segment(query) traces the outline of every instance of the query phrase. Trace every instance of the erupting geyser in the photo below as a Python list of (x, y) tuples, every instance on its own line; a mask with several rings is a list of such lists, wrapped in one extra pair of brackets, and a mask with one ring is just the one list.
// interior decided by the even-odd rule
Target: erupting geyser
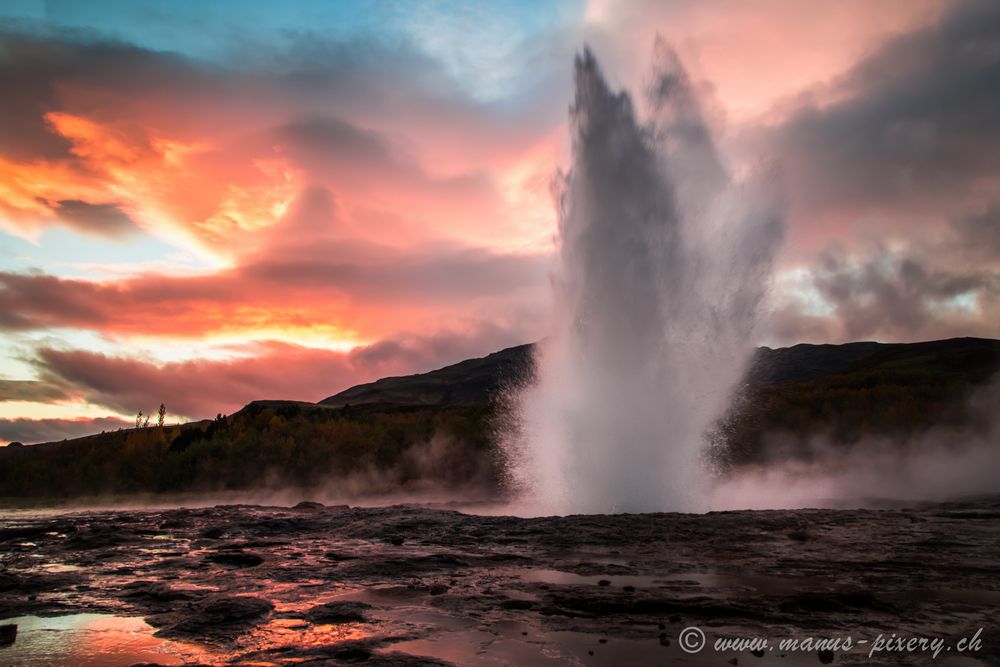
[(699, 509), (703, 481), (702, 460), (708, 430), (726, 406), (752, 352), (754, 327), (770, 271), (771, 259), (784, 230), (776, 204), (764, 195), (768, 188), (734, 183), (721, 163), (691, 86), (673, 51), (658, 42), (654, 82), (649, 91), (649, 120), (640, 123), (628, 94), (611, 92), (589, 50), (575, 60), (576, 97), (569, 114), (574, 162), (558, 188), (560, 263), (553, 280), (555, 301), (553, 330), (538, 352), (538, 381), (517, 397), (516, 423), (510, 438), (511, 478), (531, 500), (535, 511), (558, 514)]

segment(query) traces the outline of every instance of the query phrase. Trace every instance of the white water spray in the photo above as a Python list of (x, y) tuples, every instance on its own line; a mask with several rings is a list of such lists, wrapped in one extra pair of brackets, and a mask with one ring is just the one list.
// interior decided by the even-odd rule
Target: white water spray
[(561, 514), (701, 509), (702, 455), (707, 431), (725, 407), (750, 358), (754, 325), (783, 227), (775, 205), (761, 196), (763, 189), (734, 183), (721, 163), (686, 75), (671, 49), (658, 42), (654, 83), (649, 90), (650, 119), (640, 124), (628, 94), (611, 92), (589, 50), (575, 62), (576, 96), (569, 115), (573, 147), (573, 166), (558, 188), (560, 265), (553, 279), (555, 301), (553, 331), (537, 352), (538, 381), (517, 397), (517, 422), (510, 437), (511, 477), (537, 512)]

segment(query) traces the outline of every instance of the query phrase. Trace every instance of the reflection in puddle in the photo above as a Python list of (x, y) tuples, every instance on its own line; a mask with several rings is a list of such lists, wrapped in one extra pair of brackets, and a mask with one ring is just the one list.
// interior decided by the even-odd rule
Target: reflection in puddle
[(180, 665), (192, 662), (210, 662), (212, 657), (206, 650), (195, 645), (153, 638), (154, 629), (141, 619), (102, 614), (74, 614), (57, 617), (26, 616), (3, 620), (0, 624), (14, 623), (19, 627), (14, 645), (0, 649), (0, 664), (22, 667), (57, 667), (63, 665), (78, 667), (116, 667), (144, 662), (153, 662), (163, 665)]
[(263, 654), (289, 648), (296, 652), (371, 637), (373, 625), (364, 623), (312, 624), (304, 620), (284, 618), (272, 619), (241, 636), (226, 651), (221, 647), (209, 648), (196, 644), (162, 639), (154, 636), (155, 629), (140, 618), (118, 616), (106, 614), (75, 614), (55, 617), (24, 616), (2, 620), (0, 624), (12, 623), (19, 627), (15, 644), (0, 649), (0, 665), (15, 665), (19, 667), (116, 667), (141, 663), (153, 663), (164, 666), (189, 664), (216, 665), (226, 664), (242, 655)]
[(601, 581), (607, 581), (614, 586), (652, 587), (665, 581), (666, 577), (659, 577), (635, 575), (583, 575), (552, 569), (524, 569), (516, 572), (517, 576), (523, 581), (534, 583), (542, 583), (554, 585), (599, 585)]
[(83, 569), (79, 566), (69, 564), (57, 563), (50, 563), (40, 566), (42, 570), (49, 573), (63, 573), (79, 571)]
[(637, 588), (652, 588), (668, 586), (672, 588), (697, 587), (707, 589), (723, 589), (729, 591), (736, 589), (751, 589), (766, 593), (780, 594), (799, 591), (804, 588), (812, 588), (822, 583), (815, 579), (744, 574), (738, 575), (729, 575), (711, 572), (688, 572), (680, 574), (646, 575), (618, 575), (612, 574), (582, 575), (555, 569), (543, 569), (534, 568), (511, 571), (522, 581), (555, 585), (599, 585), (603, 582), (612, 587), (631, 586)]

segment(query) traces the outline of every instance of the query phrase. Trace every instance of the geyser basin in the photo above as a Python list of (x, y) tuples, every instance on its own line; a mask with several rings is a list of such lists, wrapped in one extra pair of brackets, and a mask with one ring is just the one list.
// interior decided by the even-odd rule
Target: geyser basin
[[(21, 625), (15, 645), (0, 648), (0, 664), (62, 666), (155, 663), (294, 665), (306, 663), (428, 665), (423, 655), (460, 665), (639, 664), (740, 665), (818, 665), (816, 651), (755, 658), (747, 652), (707, 650), (695, 656), (683, 655), (677, 638), (686, 626), (701, 627), (712, 641), (720, 636), (831, 637), (849, 632), (857, 638), (892, 632), (957, 640), (985, 627), (979, 651), (932, 660), (928, 654), (883, 654), (874, 661), (837, 654), (834, 664), (996, 665), (1000, 648), (994, 629), (998, 590), (994, 564), (1000, 557), (997, 520), (1000, 498), (963, 503), (929, 504), (916, 510), (790, 510), (530, 518), (473, 515), (425, 507), (289, 509), (242, 506), (146, 511), (81, 512), (71, 515), (78, 528), (72, 538), (59, 531), (67, 519), (52, 513), (1, 520), (0, 622)], [(219, 600), (268, 600), (261, 613), (238, 613), (244, 606), (227, 604), (228, 616), (213, 612)], [(212, 554), (257, 554), (261, 564), (241, 567), (217, 563)], [(40, 566), (46, 562), (75, 567), (55, 575)], [(30, 546), (10, 528), (38, 534)], [(122, 538), (116, 547), (104, 542), (111, 528)], [(114, 615), (64, 615), (98, 608)]]

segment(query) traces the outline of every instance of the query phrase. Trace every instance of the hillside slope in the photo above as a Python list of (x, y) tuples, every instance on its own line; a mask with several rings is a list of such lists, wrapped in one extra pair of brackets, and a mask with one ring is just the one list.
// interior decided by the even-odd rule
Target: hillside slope
[(374, 382), (357, 385), (318, 402), (323, 405), (336, 406), (382, 403), (401, 405), (432, 405), (441, 406), (486, 404), (496, 399), (505, 389), (523, 384), (530, 378), (532, 345), (526, 344), (498, 351), (482, 358), (470, 359), (427, 373), (405, 376), (384, 378)]

